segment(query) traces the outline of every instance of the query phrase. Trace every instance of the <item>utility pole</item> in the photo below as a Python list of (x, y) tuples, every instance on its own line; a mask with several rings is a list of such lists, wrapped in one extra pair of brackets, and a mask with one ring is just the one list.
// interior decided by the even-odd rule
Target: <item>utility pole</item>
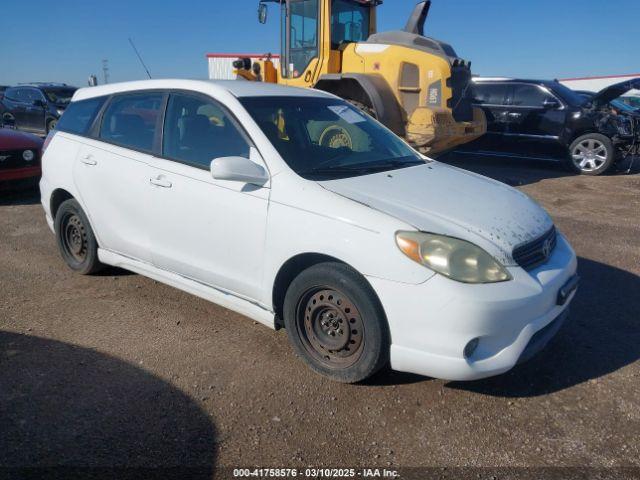
[(102, 67), (104, 79), (104, 84), (108, 84), (109, 76), (109, 72), (108, 59), (103, 59), (102, 62)]

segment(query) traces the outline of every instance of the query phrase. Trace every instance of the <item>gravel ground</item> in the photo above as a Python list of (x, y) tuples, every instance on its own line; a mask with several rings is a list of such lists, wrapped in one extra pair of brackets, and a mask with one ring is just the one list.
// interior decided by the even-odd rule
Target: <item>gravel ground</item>
[(384, 467), (640, 467), (639, 435), (640, 424), (640, 174), (614, 174), (596, 178), (572, 176), (553, 166), (517, 161), (448, 158), (449, 162), (518, 186), (546, 207), (579, 256), (582, 284), (574, 302), (570, 319), (545, 351), (528, 363), (500, 377), (469, 383), (450, 382), (384, 371), (363, 385), (337, 385), (311, 372), (295, 357), (284, 332), (274, 332), (232, 312), (146, 278), (115, 269), (88, 278), (72, 273), (62, 262), (35, 195), (27, 193), (0, 197), (0, 466), (199, 466), (207, 477), (217, 468), (220, 478), (231, 475), (221, 467), (379, 466)]

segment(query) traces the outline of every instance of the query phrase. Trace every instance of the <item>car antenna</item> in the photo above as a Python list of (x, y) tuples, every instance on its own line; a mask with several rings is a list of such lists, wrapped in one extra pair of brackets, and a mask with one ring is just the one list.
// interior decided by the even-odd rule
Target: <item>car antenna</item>
[(133, 41), (131, 37), (128, 38), (129, 42), (131, 45), (139, 60), (146, 72), (150, 80), (152, 77), (140, 54)]

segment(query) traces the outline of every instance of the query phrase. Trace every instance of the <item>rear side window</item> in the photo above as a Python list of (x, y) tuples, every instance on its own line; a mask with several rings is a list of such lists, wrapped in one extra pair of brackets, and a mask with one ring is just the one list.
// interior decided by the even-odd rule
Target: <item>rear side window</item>
[(30, 103), (32, 103), (37, 100), (44, 100), (44, 99), (40, 91), (36, 89), (25, 89), (25, 98), (25, 102)]
[(143, 151), (152, 151), (156, 135), (163, 102), (163, 93), (149, 93), (147, 94), (140, 94), (122, 95), (114, 97), (104, 113), (100, 131), (100, 138), (111, 143)]
[(74, 134), (83, 135), (87, 134), (99, 110), (104, 103), (107, 97), (98, 97), (90, 99), (74, 102), (69, 105), (60, 119), (57, 124), (56, 129), (62, 131)]
[(541, 107), (545, 100), (554, 98), (549, 94), (538, 87), (533, 85), (519, 84), (521, 85), (515, 85), (513, 95), (512, 104), (516, 106), (535, 107)]
[(508, 88), (508, 86), (504, 84), (476, 84), (474, 88), (474, 93), (475, 101), (481, 104), (494, 105), (504, 105), (506, 101), (506, 95)]

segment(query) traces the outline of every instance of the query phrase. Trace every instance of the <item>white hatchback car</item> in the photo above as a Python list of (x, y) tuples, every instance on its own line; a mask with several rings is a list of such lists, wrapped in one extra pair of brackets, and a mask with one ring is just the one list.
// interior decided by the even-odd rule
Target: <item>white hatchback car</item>
[(71, 268), (87, 275), (106, 264), (131, 270), (220, 304), (274, 328), (285, 327), (296, 351), (316, 371), (341, 382), (364, 380), (389, 362), (393, 369), (447, 379), (470, 380), (503, 373), (542, 348), (561, 326), (577, 286), (576, 255), (544, 210), (523, 193), (495, 181), (429, 159), (417, 153), (378, 122), (334, 96), (317, 91), (238, 81), (153, 80), (80, 89), (46, 143), (41, 184), (42, 204), (65, 261)]

